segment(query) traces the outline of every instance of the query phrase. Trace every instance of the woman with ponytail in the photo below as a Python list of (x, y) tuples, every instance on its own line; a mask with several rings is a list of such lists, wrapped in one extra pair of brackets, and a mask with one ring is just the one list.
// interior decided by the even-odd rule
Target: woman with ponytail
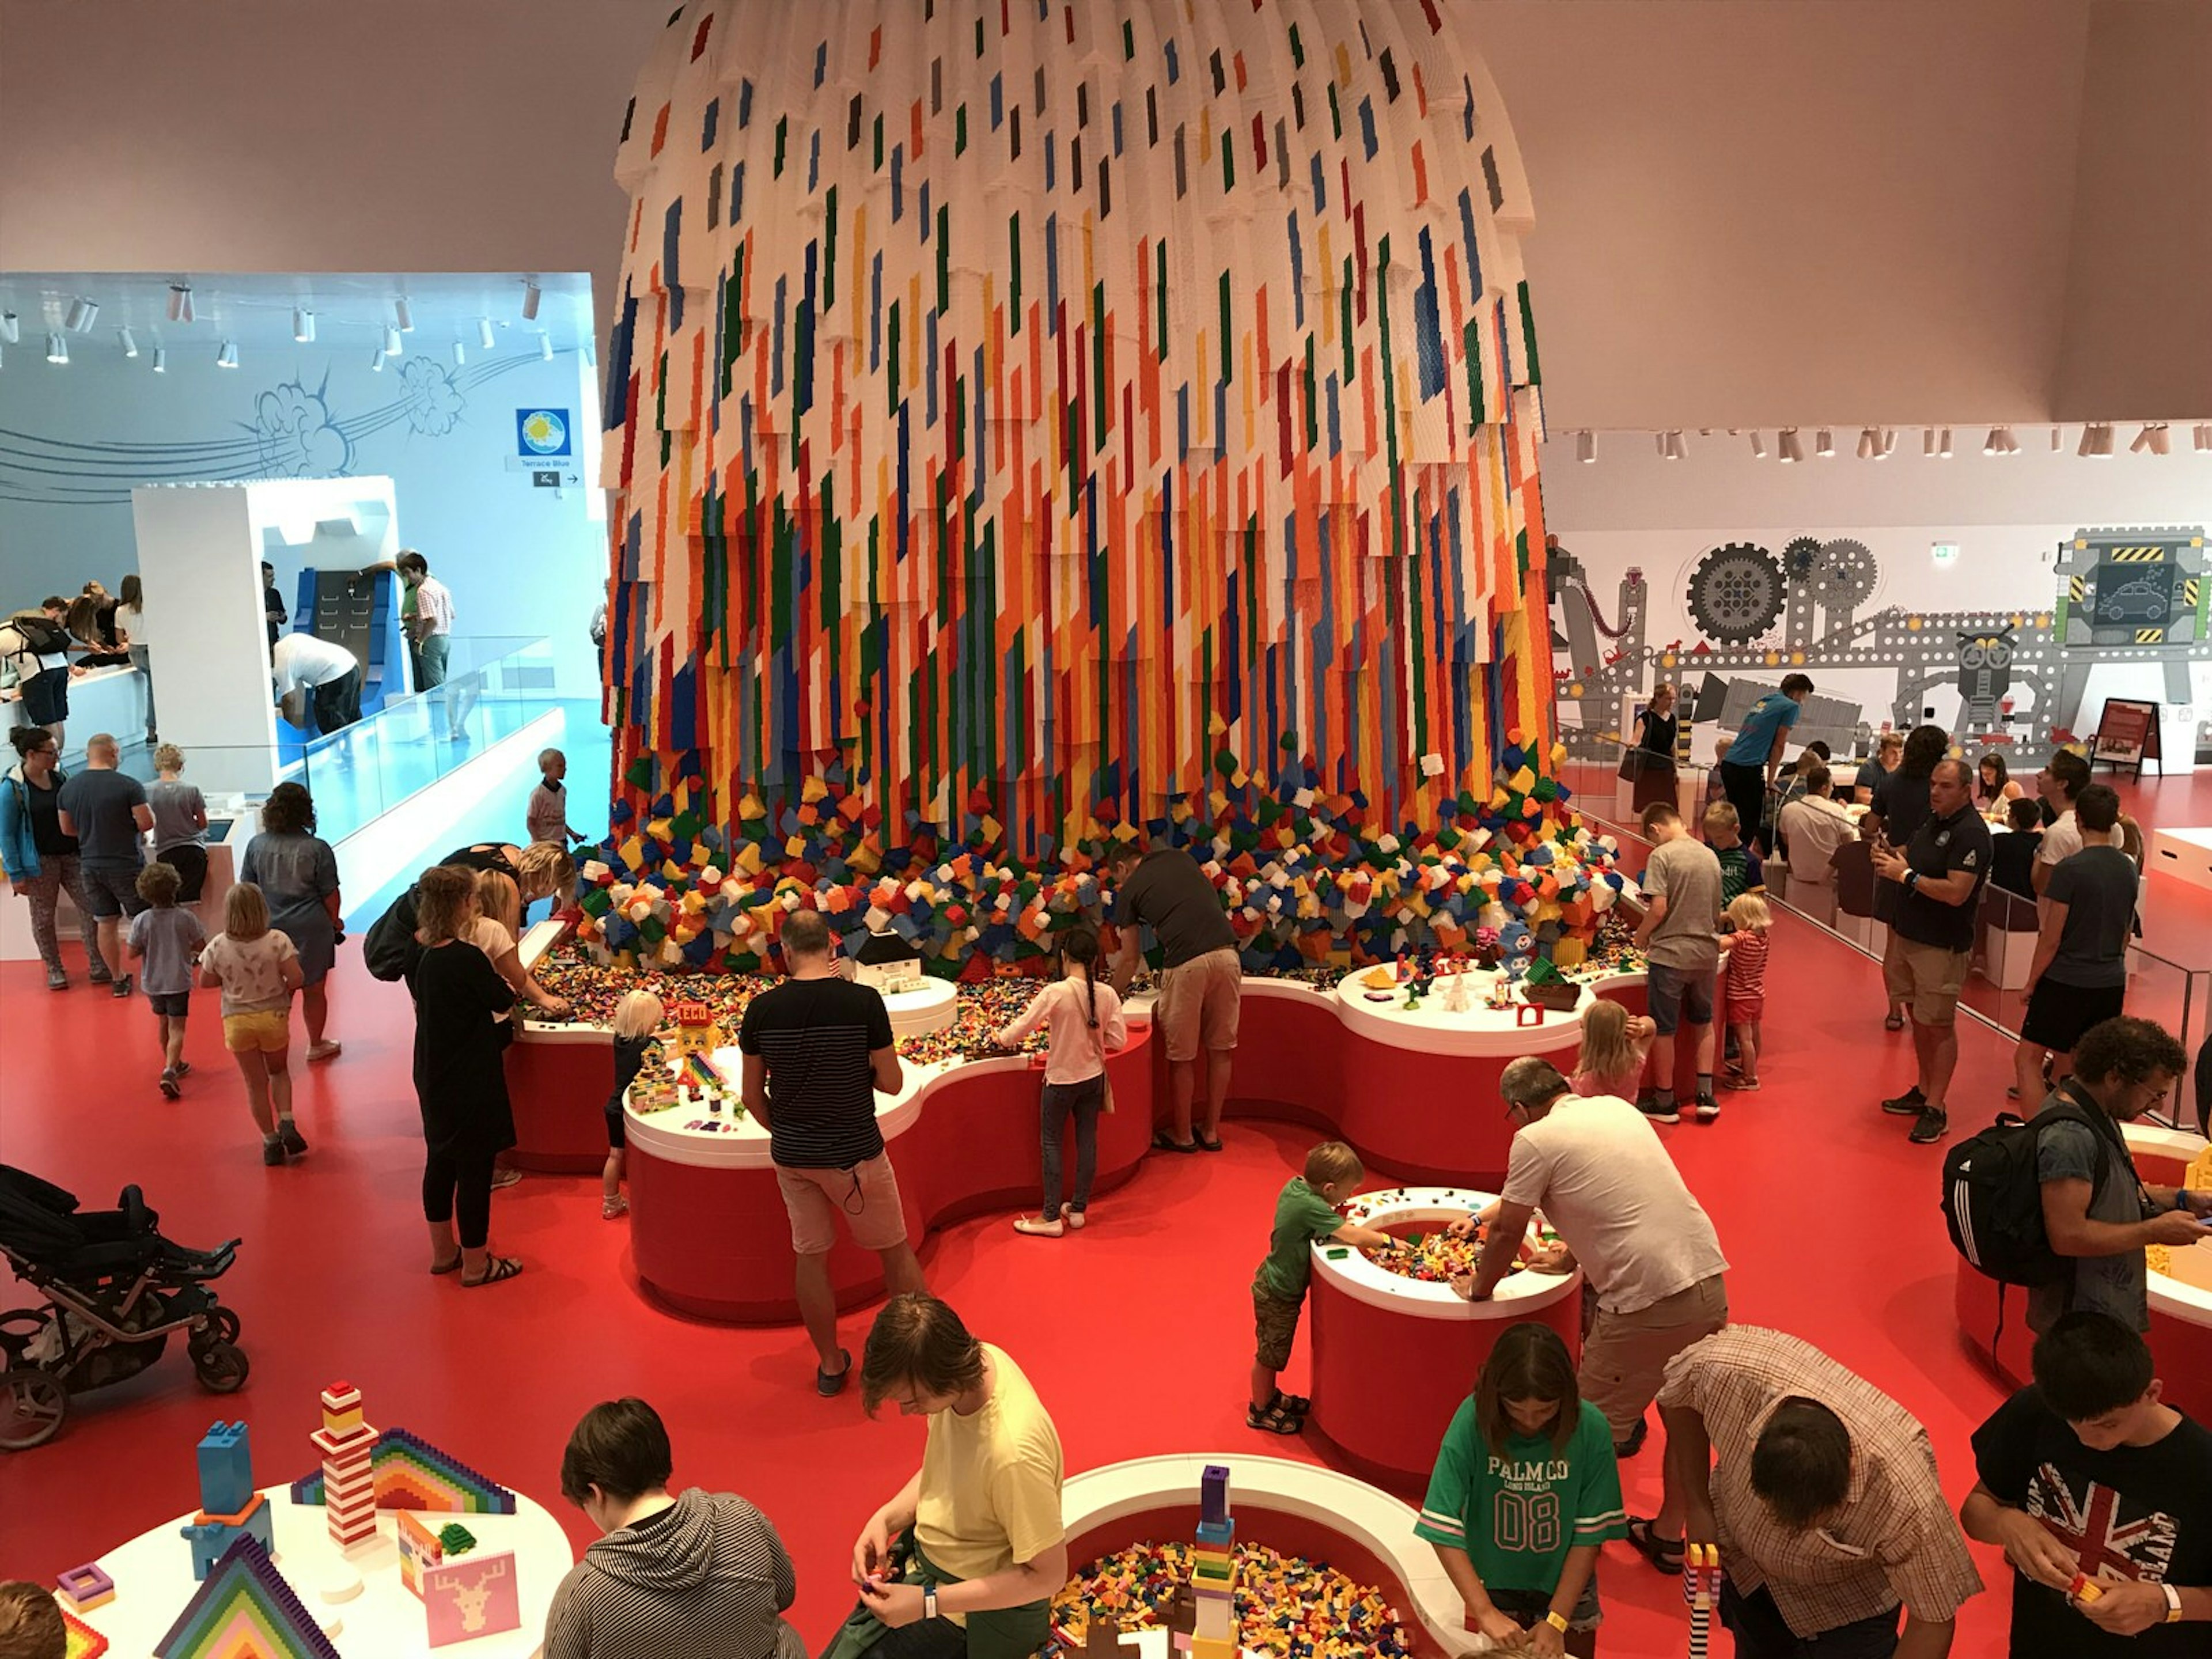
[[(1043, 1202), (1041, 1216), (1023, 1216), (1013, 1223), (1018, 1232), (1058, 1238), (1069, 1228), (1082, 1229), (1096, 1167), (1097, 1120), (1108, 1104), (1105, 1056), (1125, 1047), (1127, 1034), (1119, 997), (1113, 988), (1097, 981), (1101, 948), (1097, 934), (1080, 929), (1068, 935), (1061, 948), (1063, 976), (1036, 996), (1020, 1016), (994, 1036), (997, 1046), (1014, 1049), (1041, 1024), (1048, 1027), (1048, 1044), (1041, 1109)], [(1062, 1210), (1062, 1132), (1071, 1114), (1076, 1127), (1077, 1155), (1073, 1195)]]

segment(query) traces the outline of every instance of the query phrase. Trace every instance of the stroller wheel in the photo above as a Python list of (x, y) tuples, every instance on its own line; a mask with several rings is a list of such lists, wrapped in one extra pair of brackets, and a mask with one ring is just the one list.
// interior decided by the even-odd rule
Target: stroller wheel
[(67, 1411), (68, 1395), (61, 1381), (46, 1371), (30, 1367), (17, 1367), (0, 1373), (0, 1449), (13, 1451), (27, 1449), (49, 1441), (59, 1431)]
[(192, 1333), (189, 1344), (195, 1354), (215, 1344), (235, 1345), (240, 1332), (240, 1323), (237, 1314), (228, 1308), (216, 1306), (209, 1310), (204, 1325)]
[(190, 1356), (200, 1383), (210, 1391), (223, 1394), (233, 1393), (244, 1384), (251, 1370), (248, 1358), (240, 1348), (228, 1341), (217, 1341), (191, 1349)]

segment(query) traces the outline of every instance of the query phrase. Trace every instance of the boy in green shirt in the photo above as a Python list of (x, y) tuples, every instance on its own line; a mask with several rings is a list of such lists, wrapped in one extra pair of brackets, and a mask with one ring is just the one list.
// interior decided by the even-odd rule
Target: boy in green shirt
[(1479, 1379), (1475, 1393), (1458, 1410), (1442, 1443), (1415, 1534), (1431, 1543), (1467, 1607), (1468, 1626), (1501, 1647), (1521, 1645), (1547, 1659), (1594, 1654), (1600, 1615), (1594, 1570), (1603, 1541), (1626, 1536), (1626, 1521), (1611, 1430), (1602, 1413), (1579, 1396), (1574, 1361), (1557, 1332), (1528, 1321), (1511, 1327), (1500, 1337)]
[(1251, 1373), (1248, 1426), (1281, 1436), (1301, 1432), (1309, 1399), (1280, 1393), (1278, 1375), (1287, 1364), (1309, 1283), (1311, 1244), (1324, 1238), (1359, 1248), (1395, 1249), (1401, 1242), (1387, 1233), (1352, 1224), (1337, 1212), (1364, 1179), (1365, 1170), (1357, 1153), (1345, 1143), (1333, 1140), (1316, 1146), (1307, 1156), (1304, 1176), (1289, 1181), (1279, 1198), (1269, 1252), (1258, 1268), (1252, 1287), (1258, 1351)]

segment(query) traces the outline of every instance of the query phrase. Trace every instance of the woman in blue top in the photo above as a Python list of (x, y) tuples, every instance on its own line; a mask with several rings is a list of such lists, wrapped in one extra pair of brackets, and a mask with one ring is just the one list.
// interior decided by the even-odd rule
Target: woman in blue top
[(1462, 1404), (1445, 1434), (1415, 1531), (1431, 1544), (1467, 1607), (1468, 1626), (1499, 1646), (1522, 1646), (1547, 1659), (1594, 1656), (1600, 1619), (1595, 1568), (1602, 1543), (1627, 1534), (1612, 1431), (1601, 1411), (1580, 1398), (1573, 1359), (1558, 1333), (1534, 1322), (1512, 1325), (1497, 1341), (1470, 1399)]
[(288, 781), (277, 785), (261, 810), (262, 831), (249, 842), (240, 866), (239, 879), (259, 884), (268, 904), (271, 926), (289, 938), (295, 947), (304, 981), (301, 1005), (310, 1042), (305, 1057), (311, 1062), (334, 1058), (342, 1046), (325, 1037), (328, 1004), (324, 983), (333, 965), (340, 927), (340, 889), (334, 850), (313, 833), (316, 819), (310, 793), (302, 785)]

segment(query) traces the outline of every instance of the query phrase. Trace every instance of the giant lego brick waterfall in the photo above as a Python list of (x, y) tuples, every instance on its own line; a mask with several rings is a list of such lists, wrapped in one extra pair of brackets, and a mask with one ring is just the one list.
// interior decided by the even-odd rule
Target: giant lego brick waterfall
[(990, 798), (978, 791), (957, 823), (925, 823), (911, 812), (896, 826), (834, 769), (780, 799), (744, 796), (733, 826), (713, 824), (702, 810), (712, 793), (684, 762), (667, 775), (650, 756), (633, 759), (608, 841), (581, 863), (577, 939), (595, 961), (627, 966), (740, 974), (781, 969), (781, 918), (799, 907), (820, 911), (841, 939), (889, 929), (918, 949), (933, 972), (974, 980), (1048, 965), (1057, 936), (1095, 915), (1106, 895), (1100, 866), (1110, 842), (1138, 836), (1193, 851), (1218, 889), (1249, 971), (1359, 964), (1423, 950), (1462, 951), (1487, 929), (1504, 961), (1580, 968), (1626, 880), (1615, 866), (1617, 845), (1579, 821), (1566, 790), (1516, 739), (1509, 741), (1484, 793), (1463, 790), (1433, 826), (1389, 825), (1358, 795), (1323, 795), (1310, 757), (1286, 758), (1270, 788), (1259, 789), (1224, 757), (1217, 787), (1140, 824), (1120, 821), (1109, 803), (1094, 805), (1079, 840), (1044, 858), (1018, 859)]
[(1249, 962), (1309, 962), (1455, 938), (1484, 913), (1570, 957), (1601, 895), (1554, 783), (1540, 478), (1541, 375), (1522, 247), (1534, 220), (1518, 149), (1465, 7), (1400, 0), (1332, 8), (1219, 0), (1087, 0), (1081, 5), (693, 0), (672, 10), (623, 122), (615, 174), (632, 202), (608, 349), (602, 483), (614, 491), (604, 680), (624, 819), (599, 881), (591, 929), (607, 952), (705, 967), (770, 959), (775, 896), (811, 894), (852, 927), (872, 908), (955, 969), (1038, 957), (1093, 889), (1093, 860), (1108, 838), (1146, 830), (1206, 853)]

